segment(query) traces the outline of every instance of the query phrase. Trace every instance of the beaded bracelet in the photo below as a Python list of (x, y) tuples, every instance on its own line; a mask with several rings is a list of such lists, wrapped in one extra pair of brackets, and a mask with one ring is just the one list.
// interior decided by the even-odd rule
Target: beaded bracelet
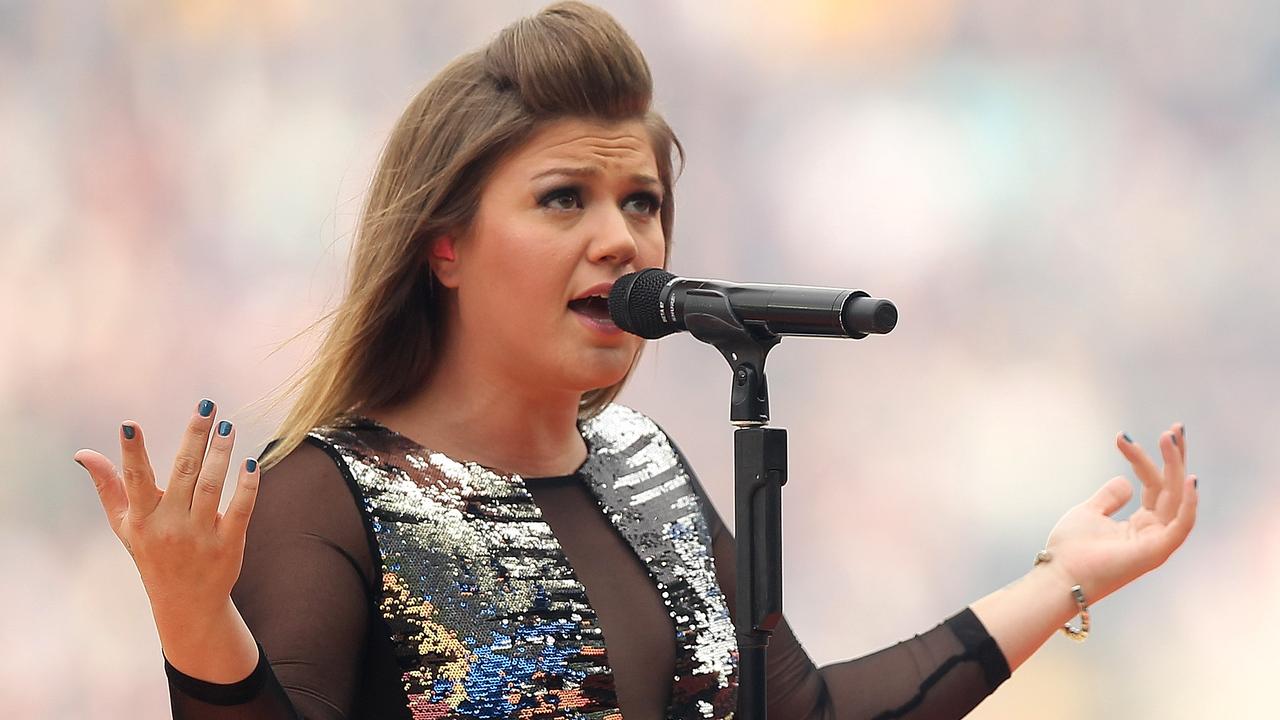
[[(1069, 623), (1064, 624), (1061, 629), (1066, 636), (1077, 642), (1082, 642), (1087, 638), (1090, 628), (1090, 615), (1086, 600), (1080, 585), (1075, 585), (1070, 590), (1079, 610), (1081, 621), (1080, 627), (1074, 627)], [(1046, 550), (1041, 550), (1036, 555), (1033, 567), (1050, 561), (1053, 556)]]

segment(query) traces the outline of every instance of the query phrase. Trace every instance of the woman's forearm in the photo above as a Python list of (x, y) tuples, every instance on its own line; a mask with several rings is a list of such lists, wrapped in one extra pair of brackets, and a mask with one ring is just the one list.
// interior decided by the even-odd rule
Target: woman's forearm
[(152, 608), (165, 658), (179, 671), (194, 678), (211, 683), (226, 684), (236, 683), (251, 675), (259, 660), (257, 643), (231, 599), (227, 596), (226, 601), (208, 610), (181, 606), (171, 607), (153, 601)]
[(1020, 666), (1059, 628), (1076, 614), (1079, 609), (1069, 589), (1075, 584), (1060, 573), (1051, 562), (1036, 567), (1021, 578), (973, 603), (971, 609), (997, 643), (1004, 655), (1011, 671)]

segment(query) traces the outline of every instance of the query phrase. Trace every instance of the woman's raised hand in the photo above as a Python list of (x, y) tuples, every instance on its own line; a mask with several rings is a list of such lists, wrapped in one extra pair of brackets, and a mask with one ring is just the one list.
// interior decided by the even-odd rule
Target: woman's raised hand
[(1094, 603), (1163, 563), (1185, 540), (1195, 523), (1198, 498), (1197, 478), (1187, 475), (1185, 427), (1176, 423), (1171, 429), (1161, 434), (1158, 443), (1163, 462), (1161, 467), (1139, 446), (1123, 434), (1116, 436), (1117, 447), (1130, 463), (1142, 485), (1141, 507), (1125, 520), (1117, 521), (1111, 517), (1131, 499), (1134, 489), (1125, 476), (1113, 477), (1088, 500), (1067, 512), (1051, 532), (1046, 547), (1052, 558), (1049, 566), (1061, 573), (1069, 584), (1079, 584), (1088, 602)]
[(189, 619), (224, 613), (242, 565), (246, 530), (255, 501), (259, 477), (255, 459), (239, 464), (238, 482), (226, 514), (218, 510), (235, 436), (232, 424), (223, 420), (215, 429), (215, 404), (204, 399), (189, 419), (167, 486), (162, 490), (157, 486), (141, 428), (135, 422), (125, 421), (120, 431), (123, 470), (119, 472), (106, 456), (91, 450), (79, 450), (74, 457), (90, 474), (111, 528), (133, 557), (160, 627), (162, 644), (166, 638), (164, 618), (173, 618), (169, 625), (186, 626)]

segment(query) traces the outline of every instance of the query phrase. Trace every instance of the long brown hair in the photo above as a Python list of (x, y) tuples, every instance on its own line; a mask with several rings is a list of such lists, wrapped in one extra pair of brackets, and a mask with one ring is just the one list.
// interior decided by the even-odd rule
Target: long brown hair
[[(665, 196), (659, 217), (669, 253), (674, 213), (673, 154), (683, 162), (683, 148), (666, 122), (651, 109), (652, 81), (647, 63), (633, 40), (606, 11), (580, 2), (560, 2), (506, 27), (485, 47), (454, 59), (415, 97), (397, 121), (382, 152), (356, 232), (346, 291), (338, 306), (299, 335), (332, 321), (313, 359), (271, 403), (271, 407), (296, 394), (296, 400), (273, 436), (278, 441), (259, 461), (265, 470), (294, 449), (311, 429), (345, 414), (392, 405), (419, 389), (431, 367), (439, 337), (437, 297), (443, 293), (427, 265), (426, 250), (434, 237), (444, 233), (464, 234), (474, 217), (483, 187), (495, 165), (550, 120), (573, 117), (610, 121), (642, 119), (648, 130)], [(627, 377), (617, 384), (583, 393), (579, 416), (588, 417), (613, 401)]]

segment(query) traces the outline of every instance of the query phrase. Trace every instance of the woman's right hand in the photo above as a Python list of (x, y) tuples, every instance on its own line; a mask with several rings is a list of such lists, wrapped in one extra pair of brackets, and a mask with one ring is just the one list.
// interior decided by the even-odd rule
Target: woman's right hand
[[(73, 458), (90, 473), (111, 528), (133, 557), (150, 601), (166, 655), (180, 670), (213, 682), (238, 680), (249, 648), (256, 650), (229, 598), (241, 570), (247, 526), (257, 494), (259, 475), (255, 459), (240, 464), (236, 488), (225, 515), (218, 510), (235, 436), (233, 424), (223, 421), (214, 433), (215, 405), (203, 399), (188, 422), (168, 483), (162, 491), (157, 485), (139, 424), (127, 420), (120, 429), (123, 470), (119, 472), (109, 458), (93, 450), (79, 450)], [(212, 665), (209, 672), (190, 672), (176, 661), (173, 650), (191, 667), (204, 661), (186, 651), (188, 646), (227, 638), (233, 632), (241, 642), (229, 642), (233, 656)]]

